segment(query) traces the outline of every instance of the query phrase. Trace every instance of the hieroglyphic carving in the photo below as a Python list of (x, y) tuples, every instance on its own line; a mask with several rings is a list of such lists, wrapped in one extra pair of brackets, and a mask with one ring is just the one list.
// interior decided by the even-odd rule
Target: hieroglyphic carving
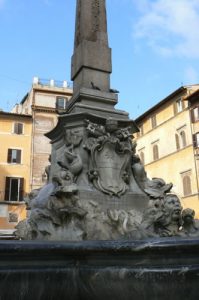
[(77, 6), (76, 17), (76, 21), (75, 36), (75, 48), (79, 46), (78, 45), (80, 44), (80, 37), (81, 33), (80, 28), (80, 24), (81, 8), (81, 2), (82, 1), (78, 0)]
[(93, 0), (92, 3), (92, 31), (94, 32), (99, 31), (100, 19), (99, 21), (100, 13), (100, 4), (99, 0)]

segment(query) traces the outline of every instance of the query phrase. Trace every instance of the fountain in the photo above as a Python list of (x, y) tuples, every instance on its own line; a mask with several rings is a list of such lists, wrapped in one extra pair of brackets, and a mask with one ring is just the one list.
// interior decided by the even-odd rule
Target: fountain
[(32, 191), (27, 200), (28, 218), (17, 225), (16, 235), (21, 241), (0, 242), (1, 258), (0, 262), (1, 290), (2, 299), (61, 299), (126, 299), (196, 299), (199, 269), (198, 264), (199, 237), (198, 221), (194, 219), (194, 211), (190, 209), (183, 210), (177, 196), (171, 193), (172, 185), (159, 178), (149, 179), (139, 158), (136, 154), (136, 145), (133, 134), (139, 130), (133, 120), (129, 119), (128, 113), (115, 109), (118, 98), (118, 91), (110, 87), (111, 61), (111, 52), (108, 42), (105, 0), (77, 0), (74, 52), (72, 59), (71, 75), (74, 85), (73, 97), (69, 102), (65, 113), (59, 116), (58, 125), (46, 135), (52, 142), (51, 165), (47, 168), (48, 182), (41, 190)]

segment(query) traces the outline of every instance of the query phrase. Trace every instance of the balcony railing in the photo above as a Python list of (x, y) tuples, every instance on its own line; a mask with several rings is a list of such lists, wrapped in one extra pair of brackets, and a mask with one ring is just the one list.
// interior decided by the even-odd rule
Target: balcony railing
[(61, 81), (50, 79), (44, 79), (36, 77), (34, 77), (33, 80), (33, 85), (37, 85), (38, 84), (43, 86), (54, 87), (63, 88), (67, 88), (72, 89), (73, 87), (73, 83), (70, 81), (65, 81), (67, 80)]

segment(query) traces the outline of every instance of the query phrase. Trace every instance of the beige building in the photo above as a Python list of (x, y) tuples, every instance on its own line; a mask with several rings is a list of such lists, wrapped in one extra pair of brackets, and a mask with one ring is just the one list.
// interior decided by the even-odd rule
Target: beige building
[(191, 105), (194, 101), (193, 95), (198, 95), (199, 84), (181, 87), (150, 109), (140, 116), (135, 120), (140, 129), (140, 133), (138, 133), (136, 137), (137, 141), (137, 151), (143, 163), (144, 163), (147, 174), (149, 178), (159, 177), (163, 178), (166, 182), (173, 182), (173, 192), (178, 195), (184, 208), (191, 207), (196, 211), (198, 218), (199, 216), (199, 198), (198, 161), (197, 148), (193, 141), (193, 135), (194, 133), (199, 146), (199, 122), (192, 123), (192, 117), (191, 117), (194, 104)]
[(30, 192), (30, 178), (31, 174), (30, 171), (31, 161), (30, 157), (31, 149), (32, 119), (31, 115), (20, 114), (3, 112), (1, 110), (0, 115), (0, 145), (1, 143), (0, 152), (0, 233), (8, 234), (12, 232), (17, 223), (25, 217), (26, 213), (23, 200), (25, 195)]
[(52, 80), (41, 80), (36, 77), (33, 80), (33, 84), (31, 89), (29, 93), (23, 98), (20, 104), (16, 105), (12, 111), (19, 114), (30, 114), (33, 120), (32, 129), (32, 138), (31, 161), (31, 175), (30, 190), (36, 189), (41, 187), (45, 183), (46, 177), (45, 168), (49, 163), (48, 159), (51, 152), (51, 146), (48, 138), (43, 135), (55, 127), (57, 120), (57, 111), (63, 112), (66, 107), (68, 101), (72, 95), (72, 91), (71, 84), (65, 81), (61, 82), (56, 81)]
[(26, 212), (24, 198), (32, 189), (40, 188), (46, 181), (46, 175), (45, 168), (49, 163), (48, 159), (51, 152), (51, 146), (49, 140), (43, 135), (52, 129), (57, 124), (57, 113), (63, 113), (68, 101), (72, 95), (72, 88), (66, 81), (62, 82), (58, 82), (53, 80), (46, 81), (34, 78), (32, 87), (29, 93), (24, 97), (20, 103), (16, 105), (10, 113), (6, 112), (0, 112), (0, 178), (0, 235), (4, 233), (11, 233), (18, 222), (26, 217)]

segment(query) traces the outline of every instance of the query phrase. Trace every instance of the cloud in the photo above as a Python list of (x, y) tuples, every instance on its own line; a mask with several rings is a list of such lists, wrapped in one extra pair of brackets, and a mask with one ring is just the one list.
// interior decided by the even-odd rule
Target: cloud
[(134, 36), (136, 40), (143, 39), (147, 42), (148, 46), (160, 54), (167, 56), (178, 56), (190, 58), (199, 58), (199, 36), (198, 32), (199, 24), (199, 0), (138, 0), (140, 1), (132, 0), (138, 11), (138, 18), (134, 27)]

